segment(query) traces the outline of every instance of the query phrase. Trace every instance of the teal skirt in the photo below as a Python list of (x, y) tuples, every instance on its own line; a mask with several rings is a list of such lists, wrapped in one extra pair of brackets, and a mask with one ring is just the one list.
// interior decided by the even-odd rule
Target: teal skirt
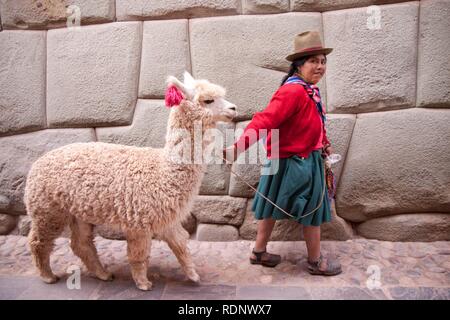
[[(320, 226), (322, 223), (331, 221), (330, 201), (328, 195), (324, 174), (324, 162), (319, 151), (313, 151), (307, 159), (294, 156), (287, 158), (270, 160), (264, 166), (257, 190), (277, 205), (296, 218), (288, 216), (256, 193), (251, 210), (255, 212), (255, 218), (259, 220), (269, 218), (278, 219), (292, 219), (306, 226)], [(318, 208), (314, 213), (304, 216)]]

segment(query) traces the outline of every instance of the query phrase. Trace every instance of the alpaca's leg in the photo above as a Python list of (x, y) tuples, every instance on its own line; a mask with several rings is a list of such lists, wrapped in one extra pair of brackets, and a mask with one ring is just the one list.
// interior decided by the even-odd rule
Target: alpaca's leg
[(56, 216), (52, 216), (44, 214), (33, 214), (34, 217), (31, 224), (31, 229), (28, 238), (32, 259), (40, 274), (42, 280), (47, 283), (54, 283), (60, 279), (52, 272), (50, 265), (50, 255), (53, 249), (54, 241), (62, 232), (65, 226), (65, 218)]
[(148, 264), (148, 260), (151, 244), (151, 235), (147, 233), (134, 230), (132, 232), (131, 230), (127, 232), (127, 252), (130, 265), (131, 269), (132, 276), (135, 282), (137, 287), (142, 290), (151, 290), (152, 284), (148, 279), (147, 274)]
[(161, 235), (161, 239), (167, 242), (169, 246), (174, 253), (187, 276), (191, 280), (195, 282), (199, 282), (200, 278), (195, 269), (195, 266), (192, 261), (190, 253), (187, 246), (187, 242), (189, 238), (188, 232), (184, 229), (180, 223), (178, 223), (163, 231), (165, 232)]
[(73, 251), (83, 262), (86, 266), (88, 270), (96, 275), (96, 277), (102, 280), (109, 281), (113, 279), (113, 275), (104, 268), (101, 263), (99, 259), (95, 245), (93, 241), (93, 225), (72, 217), (71, 219), (70, 226), (72, 231), (71, 240), (71, 247)]

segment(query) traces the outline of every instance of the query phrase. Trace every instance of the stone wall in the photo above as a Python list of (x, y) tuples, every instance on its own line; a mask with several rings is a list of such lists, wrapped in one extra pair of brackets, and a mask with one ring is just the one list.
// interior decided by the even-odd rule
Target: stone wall
[[(450, 240), (450, 4), (450, 0), (397, 1), (393, 0), (189, 0), (185, 1), (103, 0), (0, 0), (0, 234), (27, 234), (29, 225), (22, 199), (26, 175), (33, 161), (49, 150), (72, 142), (97, 141), (155, 147), (163, 147), (168, 111), (164, 106), (164, 80), (168, 74), (179, 76), (186, 69), (199, 78), (206, 78), (227, 88), (229, 100), (236, 104), (240, 115), (233, 124), (223, 125), (221, 129), (243, 129), (255, 112), (264, 109), (288, 67), (284, 58), (291, 50), (293, 35), (308, 30), (320, 30), (326, 46), (335, 48), (329, 56), (327, 74), (320, 84), (329, 114), (328, 131), (336, 150), (344, 159), (336, 168), (338, 191), (333, 213), (333, 222), (323, 226), (323, 238), (341, 240), (364, 237), (386, 240), (415, 241)], [(225, 165), (209, 165), (186, 227), (198, 240), (220, 240), (255, 239), (256, 223), (250, 211), (253, 191), (230, 173), (230, 168), (239, 173), (255, 186), (259, 183), (259, 165)], [(277, 223), (272, 240), (302, 240), (301, 227), (287, 220)], [(121, 237), (112, 231), (103, 230), (104, 236)], [(81, 26), (76, 27), (78, 16)]]

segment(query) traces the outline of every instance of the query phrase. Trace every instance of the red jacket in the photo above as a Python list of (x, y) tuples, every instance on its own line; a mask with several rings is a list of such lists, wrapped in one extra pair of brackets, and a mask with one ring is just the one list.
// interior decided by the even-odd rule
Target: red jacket
[[(299, 84), (287, 84), (280, 87), (273, 96), (269, 104), (264, 111), (255, 113), (252, 120), (246, 127), (240, 138), (234, 144), (239, 152), (243, 152), (262, 137), (260, 129), (268, 129), (266, 145), (267, 153), (269, 159), (280, 158), (286, 158), (296, 155), (306, 158), (318, 145), (325, 146), (330, 144), (315, 103), (308, 95), (303, 86)], [(279, 129), (279, 143), (272, 142), (272, 136), (271, 129)], [(272, 156), (272, 148), (279, 148), (279, 154)], [(322, 144), (318, 141), (322, 135)]]

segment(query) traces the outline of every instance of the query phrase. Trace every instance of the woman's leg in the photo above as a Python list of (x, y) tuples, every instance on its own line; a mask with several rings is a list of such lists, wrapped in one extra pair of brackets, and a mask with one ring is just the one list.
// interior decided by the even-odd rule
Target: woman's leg
[(275, 223), (275, 220), (271, 218), (267, 218), (259, 221), (258, 224), (256, 240), (255, 244), (254, 251), (259, 252), (261, 252), (265, 250), (272, 231), (274, 227)]
[[(304, 238), (306, 243), (308, 254), (308, 261), (312, 263), (318, 262), (321, 255), (321, 245), (320, 240), (321, 236), (320, 231), (320, 226), (303, 226), (303, 230)], [(336, 275), (341, 273), (342, 271), (340, 264), (337, 260), (330, 259), (329, 257), (323, 257), (318, 268), (322, 272), (326, 273), (328, 275)]]
[(316, 261), (319, 259), (321, 250), (320, 241), (321, 234), (320, 233), (320, 226), (303, 226), (303, 230), (304, 238), (306, 243), (308, 254), (308, 260), (311, 261)]
[[(273, 254), (266, 252), (266, 247), (275, 223), (275, 220), (271, 218), (259, 220), (258, 224), (257, 235), (256, 239), (255, 246), (251, 255), (250, 261), (254, 264), (261, 264), (268, 267), (274, 267), (281, 262), (281, 256)], [(255, 252), (260, 254), (256, 255)]]

